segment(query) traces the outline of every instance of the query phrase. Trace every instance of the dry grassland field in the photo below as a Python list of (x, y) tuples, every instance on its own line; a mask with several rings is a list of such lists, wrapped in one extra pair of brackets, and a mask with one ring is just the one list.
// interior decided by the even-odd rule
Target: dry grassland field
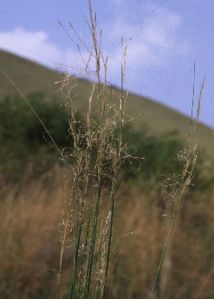
[[(116, 87), (108, 82), (108, 75), (111, 70), (102, 47), (100, 32), (92, 5), (89, 0), (87, 21), (89, 46), (87, 60), (82, 71), (84, 77), (74, 70), (67, 73), (60, 72), (5, 50), (0, 50), (0, 228), (0, 298), (214, 298), (213, 284), (214, 280), (214, 139), (212, 128), (200, 122), (200, 111), (203, 106), (203, 94), (206, 87), (206, 79), (197, 84), (194, 79), (192, 96), (189, 100), (192, 107), (192, 118), (153, 100), (126, 90), (126, 65), (129, 58), (129, 49), (124, 38), (120, 43), (120, 82)], [(77, 31), (71, 25), (70, 29), (77, 47), (86, 47)], [(89, 75), (91, 67), (94, 76)], [(194, 68), (194, 78), (198, 74)]]

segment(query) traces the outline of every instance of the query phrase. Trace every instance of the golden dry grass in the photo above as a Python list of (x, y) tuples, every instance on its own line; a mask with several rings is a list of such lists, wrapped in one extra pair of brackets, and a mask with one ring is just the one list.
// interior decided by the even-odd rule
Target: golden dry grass
[[(60, 210), (63, 204), (64, 194), (62, 171), (56, 169), (36, 181), (23, 181), (21, 185), (8, 187), (2, 191), (2, 195), (0, 215), (1, 220), (0, 259), (1, 272), (0, 277), (0, 296), (8, 298), (41, 297), (47, 298), (55, 297), (60, 246), (58, 227), (60, 219)], [(162, 215), (159, 203), (159, 195), (155, 193), (147, 194), (123, 187), (121, 192), (117, 195), (113, 249), (114, 253), (110, 284), (107, 292), (110, 297), (149, 297), (157, 266), (166, 233), (165, 219)], [(212, 286), (214, 275), (212, 266), (214, 246), (213, 237), (213, 204), (211, 200), (213, 195), (209, 194), (204, 200), (201, 195), (195, 196), (193, 204), (188, 197), (177, 223), (171, 247), (171, 256), (168, 268), (163, 270), (169, 274), (167, 284), (163, 292), (165, 297), (214, 297)], [(71, 248), (66, 248), (63, 266), (63, 277), (62, 296), (66, 296), (70, 282), (70, 264), (72, 257)]]

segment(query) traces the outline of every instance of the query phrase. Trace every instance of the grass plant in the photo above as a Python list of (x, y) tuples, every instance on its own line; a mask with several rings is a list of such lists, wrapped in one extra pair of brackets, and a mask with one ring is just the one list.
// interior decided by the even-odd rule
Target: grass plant
[(194, 78), (192, 94), (191, 125), (189, 128), (189, 133), (187, 142), (186, 146), (184, 150), (178, 153), (178, 159), (182, 165), (181, 172), (170, 178), (165, 186), (166, 191), (164, 199), (165, 205), (165, 212), (168, 216), (169, 219), (168, 224), (168, 228), (164, 244), (160, 258), (157, 270), (150, 294), (154, 297), (161, 297), (161, 290), (160, 286), (161, 274), (166, 257), (167, 253), (173, 234), (180, 209), (181, 203), (185, 196), (188, 191), (188, 189), (193, 183), (193, 179), (194, 179), (198, 154), (197, 144), (195, 138), (199, 115), (200, 113), (201, 100), (205, 82), (205, 78), (202, 82), (197, 102), (196, 114), (194, 118), (195, 86), (195, 64), (194, 67)]
[[(64, 158), (68, 163), (71, 170), (69, 184), (70, 193), (62, 219), (63, 228), (57, 295), (60, 296), (60, 278), (65, 241), (70, 236), (74, 250), (72, 268), (70, 298), (103, 298), (105, 294), (108, 278), (112, 244), (112, 233), (115, 204), (115, 195), (118, 188), (118, 177), (122, 163), (125, 158), (125, 147), (123, 143), (124, 112), (125, 108), (126, 94), (123, 87), (124, 83), (126, 47), (121, 39), (121, 92), (117, 103), (112, 105), (108, 82), (108, 58), (104, 56), (101, 47), (101, 32), (99, 35), (96, 20), (96, 16), (93, 11), (89, 0), (89, 19), (88, 24), (91, 37), (91, 47), (88, 60), (85, 68), (86, 73), (89, 64), (95, 67), (94, 73), (95, 77), (91, 85), (91, 92), (86, 100), (88, 108), (80, 125), (77, 117), (80, 112), (78, 105), (78, 99), (75, 94), (75, 79), (70, 76), (66, 77), (62, 84), (63, 95), (66, 99), (66, 107), (69, 123), (69, 131), (73, 141), (73, 147), (71, 151), (65, 151)], [(79, 36), (71, 24), (73, 32), (84, 46), (84, 42), (80, 40)], [(92, 114), (92, 108), (96, 113)]]

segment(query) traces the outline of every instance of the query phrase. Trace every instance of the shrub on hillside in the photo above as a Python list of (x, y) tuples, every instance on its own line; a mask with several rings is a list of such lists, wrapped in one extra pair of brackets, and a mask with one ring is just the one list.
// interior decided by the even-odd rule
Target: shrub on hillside
[[(1, 99), (0, 112), (0, 117), (2, 125), (0, 128), (0, 141), (2, 146), (0, 149), (0, 172), (10, 178), (17, 178), (17, 175), (25, 173), (22, 171), (31, 165), (34, 175), (40, 174), (49, 169), (58, 161), (54, 147), (44, 129), (27, 105), (19, 96), (14, 95)], [(145, 127), (142, 131), (136, 131), (130, 126), (124, 127), (124, 138), (128, 146), (127, 153), (132, 155), (135, 159), (129, 160), (125, 160), (124, 169), (126, 180), (133, 180), (140, 179), (140, 185), (144, 188), (150, 187), (150, 184), (161, 182), (175, 173), (181, 171), (182, 167), (177, 157), (179, 152), (184, 148), (184, 142), (178, 136), (176, 132), (172, 132), (161, 136), (157, 136), (149, 134)], [(47, 99), (43, 93), (35, 93), (28, 96), (29, 101), (61, 150), (67, 147), (73, 147), (72, 143), (71, 134), (69, 136), (69, 128), (68, 119), (64, 109), (56, 98), (51, 99)], [(201, 175), (202, 159), (200, 159), (196, 171), (195, 180), (197, 180), (197, 186), (201, 188), (208, 188), (212, 182), (210, 178), (205, 180)], [(81, 121), (76, 123), (80, 130), (84, 132), (84, 123), (80, 115), (76, 119)], [(82, 147), (84, 147), (84, 140), (81, 140)]]
[[(0, 150), (0, 157), (1, 173), (11, 178), (16, 178), (18, 173), (22, 172), (29, 164), (33, 164), (35, 172), (43, 172), (52, 166), (56, 159), (56, 153), (48, 137), (43, 128), (24, 101), (18, 96), (15, 95), (6, 97), (0, 100), (0, 117), (2, 125), (0, 128), (0, 141), (2, 146)], [(48, 100), (43, 93), (36, 93), (28, 96), (29, 101), (53, 137), (56, 143), (64, 147), (68, 145), (68, 123), (63, 110), (59, 107), (59, 102), (55, 99)]]

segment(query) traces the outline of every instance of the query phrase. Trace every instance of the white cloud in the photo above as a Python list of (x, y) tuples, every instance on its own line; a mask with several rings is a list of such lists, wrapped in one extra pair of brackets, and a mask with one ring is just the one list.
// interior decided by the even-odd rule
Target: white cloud
[(16, 29), (10, 32), (0, 32), (0, 46), (2, 49), (17, 53), (18, 54), (41, 62), (42, 63), (50, 64), (59, 57), (59, 50), (55, 46), (48, 41), (47, 35), (44, 31), (33, 32), (29, 32), (24, 30), (20, 28), (16, 28)]
[[(81, 50), (81, 56), (78, 48), (74, 48), (64, 49), (59, 47), (55, 44), (50, 41), (47, 33), (43, 31), (38, 31), (32, 32), (21, 28), (17, 28), (12, 31), (6, 32), (0, 32), (0, 49), (2, 49), (11, 52), (53, 68), (56, 68), (62, 71), (73, 73), (77, 74), (81, 76), (94, 77), (93, 73), (85, 74), (85, 64), (87, 64), (89, 55), (87, 51), (84, 49)], [(91, 60), (90, 64), (90, 68), (94, 69), (94, 65)]]
[(37, 31), (35, 32), (27, 31), (21, 28), (17, 28), (12, 31), (6, 32), (0, 32), (0, 48), (17, 54), (24, 57), (37, 61), (43, 64), (51, 67), (55, 67), (59, 64), (63, 64), (67, 65), (73, 61), (77, 61), (77, 53), (74, 51), (64, 49), (60, 49), (57, 45), (49, 41), (48, 34), (43, 31)]
[[(188, 50), (190, 42), (180, 37), (180, 32), (182, 28), (182, 19), (179, 15), (165, 7), (159, 7), (151, 4), (149, 8), (132, 6), (120, 6), (126, 11), (120, 12), (119, 10), (115, 10), (112, 20), (103, 26), (103, 38), (104, 54), (108, 55), (109, 59), (109, 80), (117, 84), (119, 83), (121, 47), (120, 40), (123, 35), (128, 44), (128, 50), (127, 61), (128, 73), (137, 75), (147, 68), (162, 67), (171, 62), (176, 56), (185, 54)], [(21, 28), (17, 28), (12, 31), (6, 32), (0, 32), (0, 48), (10, 51), (52, 67), (56, 67), (59, 64), (80, 68), (83, 67), (79, 53), (77, 49), (66, 49), (62, 48), (50, 41), (48, 33), (41, 31), (32, 32)], [(83, 48), (82, 55), (87, 62), (87, 53)], [(121, 0), (112, 0), (116, 5), (120, 4)]]

